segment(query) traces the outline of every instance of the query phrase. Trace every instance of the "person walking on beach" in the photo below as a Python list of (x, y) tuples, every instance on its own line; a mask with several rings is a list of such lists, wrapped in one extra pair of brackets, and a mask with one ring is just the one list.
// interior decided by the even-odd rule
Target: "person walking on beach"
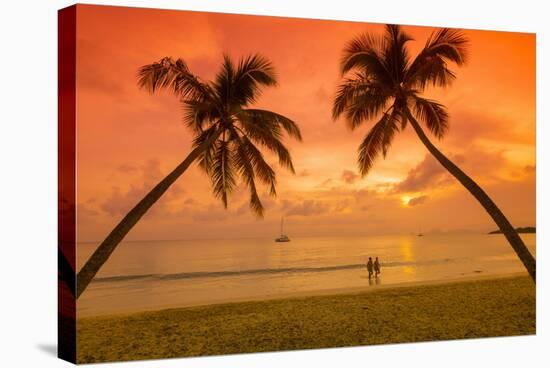
[(380, 265), (378, 257), (377, 256), (374, 263), (374, 267), (375, 277), (379, 277), (378, 276), (380, 273)]
[(371, 279), (373, 272), (373, 262), (371, 257), (369, 257), (367, 264), (368, 275), (369, 279)]

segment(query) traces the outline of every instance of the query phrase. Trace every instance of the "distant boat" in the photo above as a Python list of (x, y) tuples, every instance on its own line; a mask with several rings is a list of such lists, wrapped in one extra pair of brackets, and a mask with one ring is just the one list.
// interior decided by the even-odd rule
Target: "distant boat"
[(290, 242), (290, 238), (286, 235), (284, 234), (283, 229), (284, 224), (283, 219), (282, 217), (281, 219), (280, 232), (280, 236), (274, 240), (276, 241), (274, 242)]
[(417, 235), (419, 237), (423, 237), (424, 235), (421, 230), (420, 230)]

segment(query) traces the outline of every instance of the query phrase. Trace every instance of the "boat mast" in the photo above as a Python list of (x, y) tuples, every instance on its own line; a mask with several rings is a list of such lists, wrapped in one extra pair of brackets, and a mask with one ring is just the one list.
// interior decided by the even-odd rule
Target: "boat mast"
[(281, 217), (281, 222), (280, 231), (281, 237), (283, 234), (283, 221), (284, 217)]

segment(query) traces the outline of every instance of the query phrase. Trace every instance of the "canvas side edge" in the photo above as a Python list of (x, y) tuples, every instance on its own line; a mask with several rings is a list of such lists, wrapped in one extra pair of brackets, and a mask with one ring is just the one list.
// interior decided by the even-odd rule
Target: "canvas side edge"
[(76, 159), (76, 34), (76, 5), (58, 11), (58, 357), (76, 364), (76, 300), (75, 295), (76, 277), (75, 272), (76, 264)]

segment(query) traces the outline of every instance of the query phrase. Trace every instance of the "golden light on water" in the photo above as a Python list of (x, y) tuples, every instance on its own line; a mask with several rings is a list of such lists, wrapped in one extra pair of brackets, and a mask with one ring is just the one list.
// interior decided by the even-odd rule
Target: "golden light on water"
[[(413, 249), (412, 241), (410, 237), (401, 237), (400, 240), (399, 245), (402, 256), (404, 262), (414, 262), (415, 260)], [(403, 268), (403, 272), (409, 275), (413, 275), (417, 273), (414, 267), (405, 265)]]

